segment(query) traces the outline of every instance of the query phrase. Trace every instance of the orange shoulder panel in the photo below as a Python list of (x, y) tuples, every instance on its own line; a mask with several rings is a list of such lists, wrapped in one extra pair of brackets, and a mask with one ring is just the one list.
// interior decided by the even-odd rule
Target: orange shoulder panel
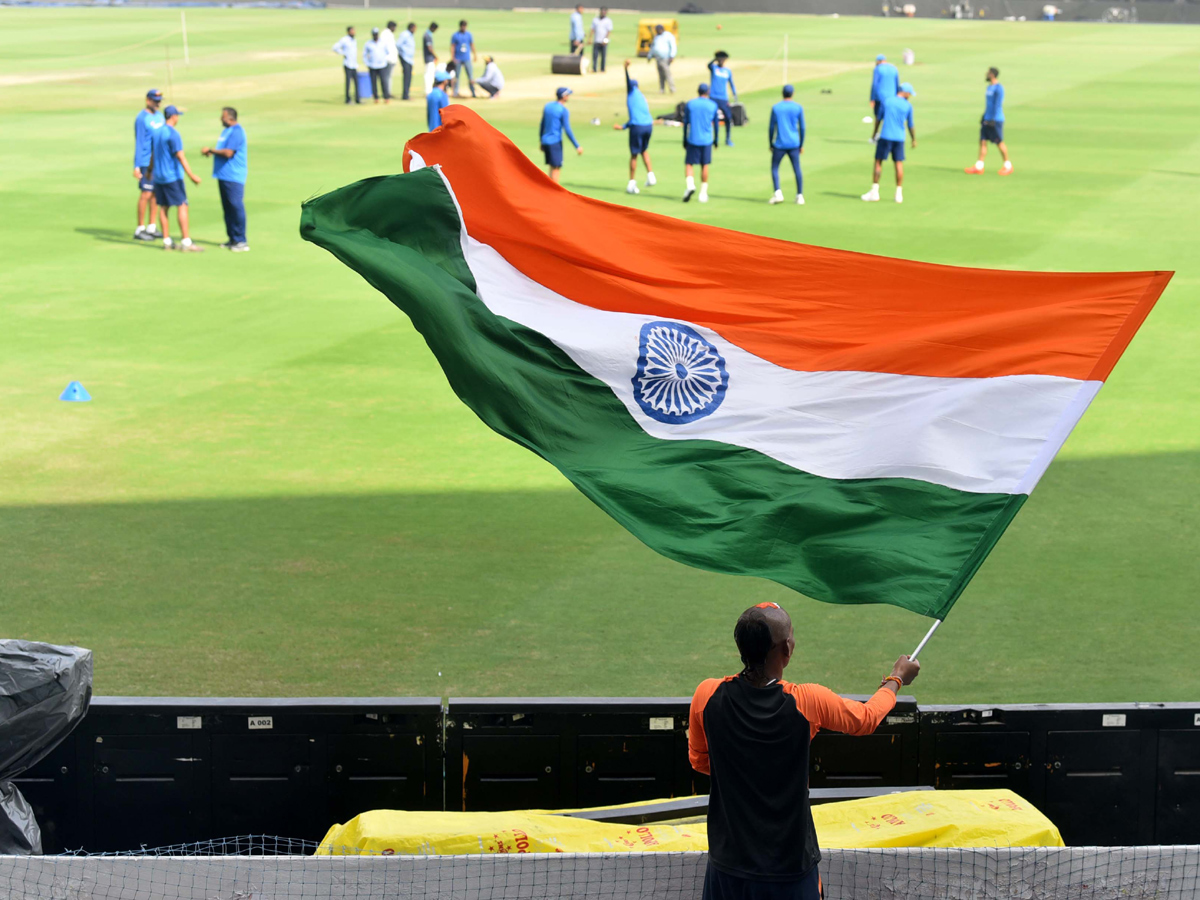
[(707, 739), (704, 729), (703, 716), (705, 706), (718, 688), (735, 676), (728, 676), (724, 678), (705, 679), (696, 689), (690, 707), (688, 737), (689, 759), (694, 770), (709, 775), (710, 769)]

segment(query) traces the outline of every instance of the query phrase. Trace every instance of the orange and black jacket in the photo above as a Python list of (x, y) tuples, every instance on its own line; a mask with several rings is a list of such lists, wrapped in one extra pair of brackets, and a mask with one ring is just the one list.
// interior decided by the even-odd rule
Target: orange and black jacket
[(881, 688), (866, 703), (846, 700), (821, 685), (778, 682), (765, 688), (754, 687), (742, 675), (703, 681), (692, 699), (688, 737), (692, 768), (712, 776), (708, 814), (709, 862), (724, 873), (756, 881), (791, 881), (805, 876), (821, 859), (809, 805), (808, 780), (810, 739), (822, 728), (854, 735), (870, 735), (893, 708), (897, 699), (891, 690)]

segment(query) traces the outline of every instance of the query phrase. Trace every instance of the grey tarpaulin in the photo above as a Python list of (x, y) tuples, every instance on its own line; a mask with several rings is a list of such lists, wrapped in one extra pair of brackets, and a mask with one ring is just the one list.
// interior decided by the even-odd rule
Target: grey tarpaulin
[(0, 640), (0, 854), (41, 854), (40, 830), (30, 806), (10, 780), (38, 762), (69, 734), (86, 713), (91, 696), (92, 652), (82, 648), (16, 640)]

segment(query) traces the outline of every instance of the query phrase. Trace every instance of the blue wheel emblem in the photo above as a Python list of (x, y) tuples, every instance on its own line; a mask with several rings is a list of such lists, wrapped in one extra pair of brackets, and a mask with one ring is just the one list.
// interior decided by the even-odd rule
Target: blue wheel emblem
[(690, 327), (670, 321), (655, 321), (641, 327), (637, 371), (632, 380), (634, 396), (641, 409), (653, 420), (670, 424), (688, 423), (712, 414), (723, 403), (728, 383), (725, 361), (715, 346)]

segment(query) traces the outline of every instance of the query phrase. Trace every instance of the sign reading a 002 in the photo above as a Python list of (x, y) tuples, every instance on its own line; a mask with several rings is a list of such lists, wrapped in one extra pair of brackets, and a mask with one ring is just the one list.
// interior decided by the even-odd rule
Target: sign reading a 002
[(252, 716), (248, 718), (248, 728), (251, 730), (264, 730), (273, 729), (273, 717), (269, 716)]

